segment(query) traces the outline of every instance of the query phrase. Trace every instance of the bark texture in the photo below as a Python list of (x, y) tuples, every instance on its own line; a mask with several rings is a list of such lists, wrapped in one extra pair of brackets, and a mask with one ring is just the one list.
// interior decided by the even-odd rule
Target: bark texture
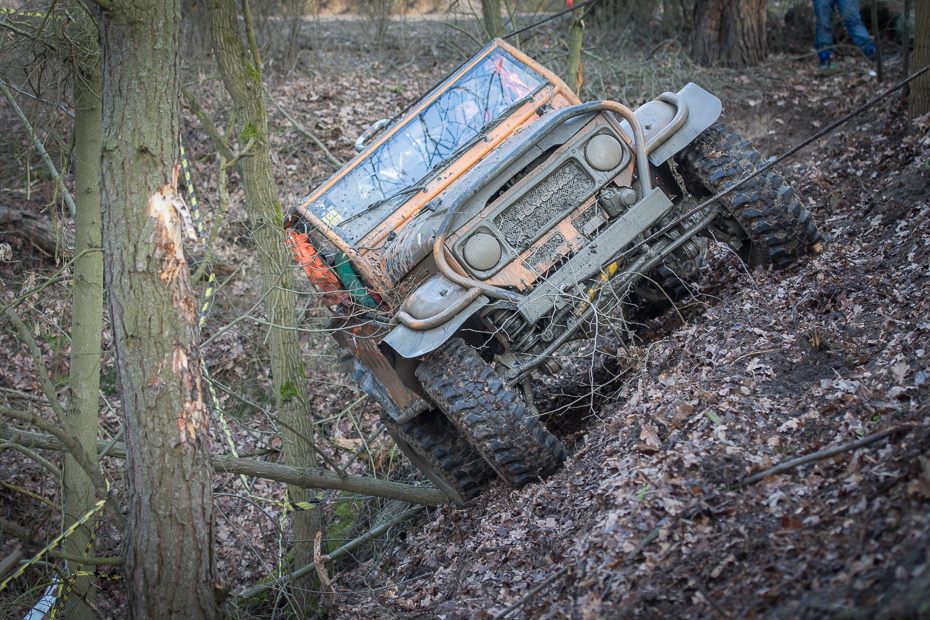
[[(291, 467), (315, 466), (315, 454), (304, 438), (313, 439), (312, 414), (307, 396), (306, 377), (300, 351), (292, 270), (294, 262), (286, 247), (281, 223), (283, 214), (275, 185), (269, 150), (267, 120), (261, 77), (261, 61), (253, 38), (250, 34), (251, 62), (240, 39), (235, 0), (217, 0), (211, 7), (214, 52), (226, 88), (230, 95), (239, 125), (240, 149), (253, 138), (252, 157), (241, 158), (236, 168), (242, 178), (251, 232), (259, 247), (259, 265), (264, 291), (274, 288), (265, 298), (265, 312), (268, 322), (277, 327), (270, 328), (269, 353), (278, 411), (284, 421), (301, 434), (282, 428), (284, 462)], [(292, 521), (297, 566), (312, 563), (312, 542), (317, 532), (322, 530), (320, 509), (313, 509), (297, 513)], [(312, 492), (291, 483), (287, 489), (291, 501), (302, 502), (312, 498)], [(250, 33), (250, 20), (246, 13), (246, 30)], [(310, 583), (297, 584), (309, 590)]]
[[(913, 73), (930, 65), (930, 3), (926, 0), (918, 0), (915, 5), (914, 53), (913, 58)], [(930, 112), (930, 72), (915, 79), (911, 84), (908, 104), (909, 114), (911, 120)]]
[(694, 10), (694, 37), (692, 49), (692, 57), (694, 61), (705, 66), (721, 65), (737, 68), (756, 65), (767, 57), (766, 23), (766, 0), (697, 0)]
[(126, 585), (132, 617), (140, 619), (212, 619), (217, 617), (213, 555), (212, 468), (209, 453), (208, 420), (202, 400), (195, 298), (181, 244), (184, 227), (177, 190), (179, 163), (179, 37), (180, 15), (178, 0), (119, 1), (101, 14), (100, 25), (103, 85), (103, 142), (102, 175), (105, 278), (116, 353), (128, 463), (129, 508), (124, 543)]
[(582, 65), (581, 58), (582, 52), (584, 23), (582, 19), (575, 19), (570, 27), (568, 37), (569, 58), (568, 63), (568, 72), (566, 83), (571, 90), (580, 97), (580, 91), (584, 81), (582, 73)]
[[(75, 207), (75, 252), (79, 257), (74, 267), (70, 369), (69, 384), (71, 398), (66, 431), (81, 444), (93, 464), (97, 463), (96, 439), (98, 422), (100, 365), (103, 304), (103, 255), (101, 251), (84, 251), (101, 247), (100, 176), (101, 130), (101, 78), (98, 55), (85, 61), (74, 79), (75, 117), (74, 125)], [(86, 473), (69, 454), (65, 452), (63, 473), (64, 525), (69, 526), (95, 505), (95, 486)], [(84, 598), (93, 603), (95, 590), (92, 586), (94, 566), (68, 564), (69, 572), (82, 572), (74, 580), (73, 592), (65, 603), (66, 620), (90, 620), (95, 617), (92, 609), (84, 602)], [(63, 550), (76, 555), (93, 557), (92, 536), (96, 521), (90, 520), (64, 541)], [(79, 12), (81, 34), (90, 29), (91, 23), (83, 12)]]
[(485, 29), (489, 38), (501, 37), (503, 29), (500, 0), (481, 0), (482, 12)]

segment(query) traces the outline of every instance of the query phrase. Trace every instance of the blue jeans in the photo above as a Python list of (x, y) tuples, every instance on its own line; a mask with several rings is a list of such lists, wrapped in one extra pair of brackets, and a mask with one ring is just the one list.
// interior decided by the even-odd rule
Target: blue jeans
[(833, 10), (835, 6), (839, 12), (841, 18), (853, 42), (865, 52), (873, 44), (868, 32), (861, 19), (858, 0), (813, 0), (814, 9), (816, 18), (815, 47), (818, 51), (833, 46)]

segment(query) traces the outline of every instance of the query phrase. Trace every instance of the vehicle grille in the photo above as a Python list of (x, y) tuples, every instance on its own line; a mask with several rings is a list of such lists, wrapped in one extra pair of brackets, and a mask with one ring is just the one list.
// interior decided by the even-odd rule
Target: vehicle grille
[(521, 253), (539, 233), (549, 228), (548, 224), (569, 211), (577, 207), (593, 189), (595, 184), (593, 179), (575, 160), (570, 160), (511, 204), (494, 218), (494, 224), (501, 232), (508, 243)]
[(536, 271), (540, 266), (544, 269), (553, 263), (560, 254), (558, 248), (565, 243), (565, 239), (562, 234), (557, 232), (548, 239), (544, 244), (534, 251), (532, 255), (524, 261), (524, 266), (528, 269)]

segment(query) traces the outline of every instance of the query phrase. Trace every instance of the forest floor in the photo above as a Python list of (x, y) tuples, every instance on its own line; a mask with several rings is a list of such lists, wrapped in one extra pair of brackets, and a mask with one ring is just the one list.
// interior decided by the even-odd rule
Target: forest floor
[[(380, 557), (343, 567), (336, 582), (339, 595), (330, 607), (335, 617), (434, 618), (494, 618), (541, 585), (542, 589), (508, 616), (514, 618), (755, 618), (930, 618), (930, 356), (930, 119), (923, 118), (909, 135), (904, 100), (898, 93), (810, 147), (781, 169), (806, 201), (828, 241), (822, 254), (805, 258), (786, 271), (747, 270), (720, 247), (690, 302), (643, 323), (632, 358), (607, 338), (563, 359), (562, 394), (540, 394), (557, 410), (548, 423), (573, 452), (563, 471), (527, 489), (494, 488), (465, 508), (446, 506), (421, 518), (387, 561)], [(848, 56), (834, 72), (819, 72), (812, 58), (780, 58), (760, 71), (735, 76), (737, 81), (760, 89), (760, 94), (725, 98), (723, 120), (754, 140), (765, 156), (777, 155), (882, 90), (863, 59)], [(740, 486), (748, 476), (800, 456), (841, 446), (888, 428), (901, 428), (888, 438)], [(703, 71), (689, 78), (702, 84)]]
[[(518, 491), (495, 485), (468, 506), (431, 508), (406, 528), (336, 566), (324, 613), (331, 618), (494, 618), (521, 600), (509, 618), (897, 618), (930, 617), (930, 159), (930, 117), (907, 129), (905, 100), (897, 93), (782, 165), (782, 173), (803, 197), (827, 240), (822, 254), (803, 258), (788, 270), (746, 270), (733, 255), (714, 245), (708, 269), (689, 300), (656, 316), (643, 316), (629, 352), (606, 336), (562, 356), (563, 376), (539, 386), (550, 426), (572, 453), (561, 472)], [(764, 67), (741, 71), (693, 67), (673, 41), (647, 45), (630, 34), (619, 41), (591, 33), (584, 99), (611, 98), (634, 106), (693, 80), (724, 99), (723, 120), (752, 141), (765, 157), (779, 154), (882, 90), (863, 59), (847, 54), (833, 72), (818, 72), (813, 56), (774, 55)], [(358, 41), (358, 31), (310, 31), (302, 41), (304, 63), (268, 82), (273, 97), (345, 162), (355, 138), (370, 122), (395, 114), (462, 60), (451, 51), (465, 42), (441, 37), (425, 23), (406, 25), (403, 37), (375, 50)], [(272, 453), (281, 446), (272, 422), (253, 411), (273, 401), (261, 345), (263, 326), (248, 320), (211, 343), (203, 352), (213, 375), (233, 393), (220, 393), (239, 452)], [(275, 569), (281, 536), (279, 509), (243, 499), (237, 479), (217, 478), (217, 562), (221, 581), (238, 593)], [(319, 328), (324, 318), (301, 283), (309, 387), (330, 456), (344, 459), (377, 424), (377, 410), (336, 372), (332, 346)], [(230, 204), (217, 245), (217, 274), (225, 285), (216, 300), (203, 336), (210, 337), (254, 305), (260, 291), (239, 182), (230, 176)], [(282, 204), (293, 204), (332, 173), (332, 168), (274, 107), (269, 105), (274, 163)], [(67, 375), (67, 345), (55, 335), (69, 326), (65, 287), (23, 307), (35, 323), (54, 378)], [(189, 115), (183, 128), (208, 229), (216, 223), (216, 158), (202, 130)], [(21, 239), (6, 237), (17, 262), (2, 265), (3, 303), (55, 266)], [(2, 332), (0, 346), (8, 352), (0, 388), (39, 395), (29, 360), (10, 332)], [(740, 486), (744, 478), (800, 456), (833, 448), (890, 428), (899, 429), (883, 440)], [(187, 66), (195, 91), (222, 126), (229, 118), (220, 85), (193, 55)], [(419, 480), (381, 438), (353, 472)], [(0, 460), (2, 478), (54, 500), (56, 493), (36, 465), (13, 460), (9, 451)], [(11, 491), (0, 489), (4, 520), (34, 523), (33, 536), (41, 539), (56, 529), (53, 515), (35, 521), (35, 507)], [(557, 69), (564, 60), (559, 33), (549, 27), (527, 42), (530, 54)], [(103, 437), (116, 435), (119, 409), (112, 358), (105, 363)], [(363, 514), (376, 509), (352, 497), (331, 515), (345, 521), (344, 538), (365, 530)], [(125, 603), (118, 581), (104, 581), (98, 606), (103, 617), (124, 617)], [(251, 493), (281, 500), (281, 486), (258, 482)], [(100, 553), (118, 554), (117, 535), (103, 530)], [(242, 606), (233, 615), (270, 618), (269, 609)], [(223, 433), (216, 429), (215, 451), (229, 451)], [(8, 554), (10, 542), (0, 538), (0, 555)], [(202, 250), (191, 247), (192, 262), (202, 258)], [(108, 464), (117, 480), (121, 464)], [(0, 201), (22, 200), (5, 192)]]

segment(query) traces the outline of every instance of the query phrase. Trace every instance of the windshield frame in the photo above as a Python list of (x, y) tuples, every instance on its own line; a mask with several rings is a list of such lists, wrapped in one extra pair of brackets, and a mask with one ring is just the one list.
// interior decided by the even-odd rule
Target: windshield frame
[[(399, 195), (412, 194), (414, 189), (426, 185), (494, 128), (544, 88), (553, 86), (549, 77), (536, 66), (515, 55), (500, 42), (495, 41), (449, 76), (438, 86), (414, 103), (378, 138), (333, 177), (303, 200), (297, 210), (318, 219), (342, 239), (354, 245), (391, 213)], [(377, 156), (379, 149), (409, 144), (420, 145), (436, 137), (425, 133), (419, 143), (409, 132), (423, 131), (425, 114), (455, 114), (452, 102), (485, 105), (480, 118), (473, 112), (466, 123), (459, 124), (460, 140), (452, 138), (444, 148), (453, 150), (442, 151), (434, 146), (436, 152), (423, 154), (416, 163), (423, 169), (398, 177), (396, 190), (386, 195), (377, 181), (366, 188), (374, 195), (382, 196), (364, 205), (364, 200), (331, 195), (331, 191), (350, 182), (369, 178), (368, 170), (357, 180), (360, 166), (372, 167), (372, 158)], [(476, 71), (499, 75), (500, 94), (479, 97), (470, 93), (469, 88), (485, 85), (481, 80), (486, 78)], [(488, 58), (497, 53), (502, 59), (496, 68), (481, 69), (482, 62), (494, 62)], [(362, 188), (356, 184), (337, 193), (347, 193)], [(371, 172), (378, 175), (385, 169), (374, 166)], [(477, 84), (467, 81), (469, 75), (478, 77)], [(438, 109), (433, 106), (441, 101), (446, 101)], [(385, 205), (394, 206), (383, 214)], [(486, 83), (491, 89), (493, 78)], [(387, 161), (394, 162), (392, 153)], [(455, 93), (460, 87), (462, 95)], [(430, 163), (434, 156), (438, 161)], [(397, 138), (406, 134), (407, 138)]]

